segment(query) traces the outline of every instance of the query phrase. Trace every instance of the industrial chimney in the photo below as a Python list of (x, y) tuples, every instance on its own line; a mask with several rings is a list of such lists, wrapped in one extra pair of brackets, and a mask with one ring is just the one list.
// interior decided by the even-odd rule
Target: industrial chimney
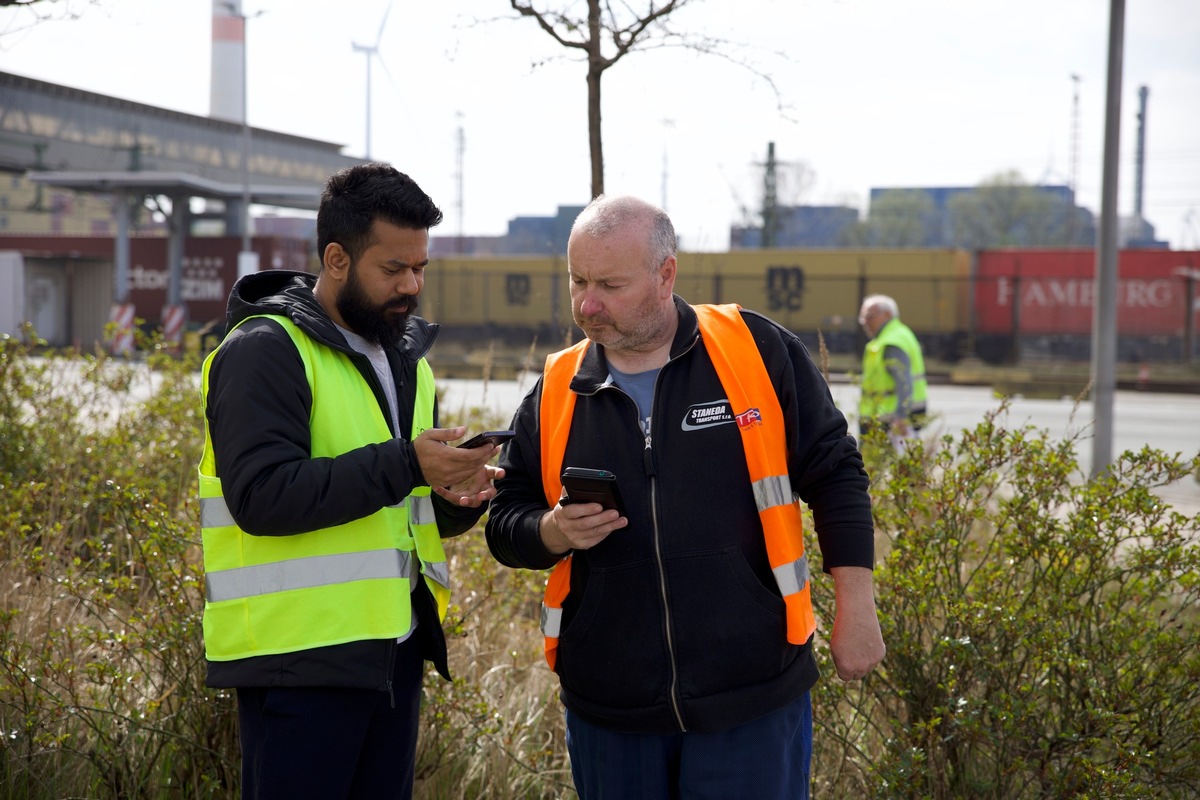
[(241, 0), (213, 0), (211, 69), (210, 86), (210, 117), (238, 123), (244, 123), (244, 111), (243, 94), (245, 86), (244, 73), (245, 19), (242, 13)]
[(1144, 220), (1143, 209), (1144, 189), (1145, 153), (1146, 121), (1147, 105), (1149, 91), (1147, 86), (1143, 85), (1138, 90), (1139, 101), (1136, 158), (1134, 213), (1137, 220)]

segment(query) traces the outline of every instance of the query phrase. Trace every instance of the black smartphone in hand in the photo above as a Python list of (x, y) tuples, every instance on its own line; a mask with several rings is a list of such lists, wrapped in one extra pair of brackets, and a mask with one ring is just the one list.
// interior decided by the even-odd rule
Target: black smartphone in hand
[(625, 513), (615, 475), (607, 470), (576, 467), (566, 467), (560, 478), (568, 496), (559, 502), (563, 504), (572, 503), (599, 503), (606, 509), (616, 509), (621, 515)]
[(486, 431), (479, 434), (458, 445), (458, 447), (465, 448), (475, 448), (490, 444), (501, 445), (508, 441), (515, 436), (515, 430), (498, 430), (494, 431)]

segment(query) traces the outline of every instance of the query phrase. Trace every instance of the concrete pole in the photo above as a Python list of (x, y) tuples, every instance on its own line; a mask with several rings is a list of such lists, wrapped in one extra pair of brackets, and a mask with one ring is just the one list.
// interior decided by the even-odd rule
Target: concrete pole
[(257, 253), (252, 249), (251, 234), (251, 216), (250, 212), (251, 198), (250, 180), (251, 130), (248, 119), (248, 71), (247, 60), (248, 20), (262, 13), (258, 12), (253, 15), (248, 15), (243, 12), (240, 0), (220, 3), (228, 11), (230, 16), (240, 20), (241, 62), (242, 91), (241, 96), (241, 119), (242, 127), (241, 138), (242, 162), (241, 166), (242, 180), (241, 205), (241, 250), (238, 256), (238, 277), (258, 271), (259, 267)]
[(134, 351), (134, 330), (135, 308), (129, 301), (130, 293), (130, 276), (131, 246), (129, 236), (131, 217), (131, 195), (118, 189), (114, 194), (117, 230), (114, 248), (114, 276), (113, 297), (109, 320), (111, 333), (110, 350), (113, 355), (128, 356)]
[(1107, 77), (1104, 154), (1101, 211), (1095, 280), (1096, 285), (1093, 327), (1092, 380), (1093, 384), (1094, 426), (1093, 460), (1091, 476), (1095, 478), (1105, 473), (1112, 462), (1113, 436), (1113, 414), (1117, 331), (1116, 296), (1118, 258), (1118, 218), (1117, 209), (1124, 17), (1124, 0), (1111, 0)]
[(250, 214), (250, 176), (251, 132), (248, 120), (248, 102), (247, 47), (248, 18), (243, 14), (238, 14), (242, 24), (242, 46), (241, 51), (243, 86), (242, 97), (242, 202), (242, 222), (241, 226), (242, 240), (242, 253), (251, 251), (250, 234), (251, 219)]
[(115, 193), (117, 233), (114, 256), (115, 265), (114, 284), (114, 303), (123, 304), (128, 302), (130, 287), (130, 241), (129, 236), (131, 215), (129, 194), (119, 191)]
[(183, 263), (188, 224), (188, 198), (180, 195), (170, 195), (171, 211), (168, 221), (168, 273), (167, 304), (173, 306), (182, 305)]

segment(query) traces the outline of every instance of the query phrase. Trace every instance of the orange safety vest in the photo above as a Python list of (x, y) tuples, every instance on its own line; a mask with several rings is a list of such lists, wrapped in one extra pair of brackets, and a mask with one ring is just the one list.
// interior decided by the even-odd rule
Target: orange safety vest
[[(726, 393), (740, 431), (770, 563), (778, 587), (785, 602), (787, 641), (798, 646), (806, 643), (816, 629), (809, 588), (809, 571), (804, 549), (802, 519), (799, 504), (792, 491), (787, 467), (786, 428), (780, 403), (755, 342), (736, 304), (694, 306), (705, 347)], [(561, 495), (561, 469), (577, 397), (569, 387), (590, 343), (588, 339), (547, 357), (539, 413), (543, 487), (548, 505), (555, 506)], [(570, 590), (571, 554), (557, 563), (547, 582), (541, 618), (546, 660), (554, 670), (564, 602)]]

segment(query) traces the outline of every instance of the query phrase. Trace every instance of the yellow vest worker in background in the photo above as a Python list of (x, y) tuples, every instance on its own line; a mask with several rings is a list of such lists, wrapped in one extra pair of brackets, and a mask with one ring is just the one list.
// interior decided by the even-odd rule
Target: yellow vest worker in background
[(483, 513), (502, 471), (486, 465), (498, 448), (460, 449), (446, 445), (464, 435), (465, 427), (438, 429), (434, 379), (425, 358), (439, 328), (415, 315), (428, 261), (428, 230), (443, 214), (410, 178), (384, 163), (353, 166), (329, 178), (317, 216), (320, 275), (274, 270), (250, 274), (235, 283), (228, 304), (226, 338), (204, 364), (201, 380), (207, 437), (199, 473), (206, 588), (204, 630), (209, 686), (237, 689), (243, 798), (410, 798), (413, 786), (420, 689), (427, 659), (449, 680), (442, 621), (449, 593), (449, 573), (440, 538), (469, 530)]
[[(844, 681), (864, 677), (884, 656), (873, 596), (874, 533), (866, 472), (858, 450), (822, 376), (797, 337), (765, 316), (733, 305), (693, 307), (674, 294), (677, 238), (666, 212), (634, 197), (595, 198), (576, 220), (568, 241), (568, 270), (574, 320), (588, 341), (548, 358), (547, 369), (516, 412), (486, 530), (491, 553), (508, 567), (551, 569), (542, 615), (547, 658), (560, 680), (573, 778), (581, 800), (625, 800), (700, 797), (782, 800), (808, 797), (813, 725), (810, 690), (817, 680), (809, 581), (822, 570), (833, 574), (837, 618), (823, 621), (837, 672)], [(562, 500), (562, 468), (602, 469), (614, 474), (623, 507), (606, 510), (600, 503)], [(811, 508), (821, 560), (811, 559), (803, 538), (800, 501)]]
[(900, 319), (899, 309), (894, 299), (885, 295), (874, 295), (866, 298), (861, 305), (858, 322), (871, 339), (865, 347), (862, 370), (862, 392), (859, 407), (859, 432), (864, 435), (877, 428), (884, 429), (894, 441), (901, 441), (922, 428), (926, 411), (927, 386), (923, 354), (916, 336)]

